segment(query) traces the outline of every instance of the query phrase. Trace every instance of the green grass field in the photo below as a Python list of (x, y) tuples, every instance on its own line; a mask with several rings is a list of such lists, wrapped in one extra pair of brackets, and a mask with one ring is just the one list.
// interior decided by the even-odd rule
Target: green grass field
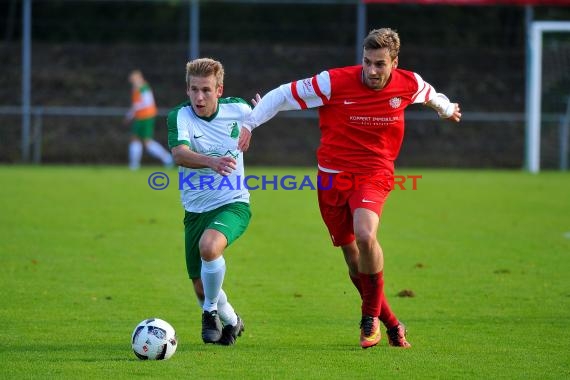
[[(407, 378), (570, 378), (570, 174), (546, 173), (535, 176), (515, 171), (472, 171), (408, 170), (398, 174), (422, 174), (417, 190), (393, 190), (384, 211), (379, 237), (385, 252), (386, 292), (396, 313), (408, 326), (411, 350), (390, 349), (384, 337), (378, 347), (363, 351), (358, 345), (359, 299), (348, 278), (340, 250), (333, 248), (320, 218), (314, 191), (252, 191), (253, 220), (246, 234), (226, 251), (227, 273), (224, 287), (247, 326), (244, 334), (233, 347), (205, 346), (200, 339), (200, 312), (184, 270), (182, 211), (176, 186), (176, 170), (167, 171), (173, 181), (166, 191), (152, 191), (147, 184), (148, 175), (159, 168), (146, 167), (135, 173), (119, 167), (32, 167), (0, 166), (0, 318), (4, 325), (0, 348), (0, 378), (128, 378), (137, 377), (184, 378), (292, 378), (366, 379), (399, 376)], [(180, 346), (172, 359), (162, 362), (140, 362), (130, 350), (130, 334), (138, 322), (147, 317), (161, 317), (176, 328)], [(253, 168), (248, 173), (260, 175), (313, 174), (313, 169)], [(395, 295), (404, 288), (414, 290), (414, 298), (400, 298)]]

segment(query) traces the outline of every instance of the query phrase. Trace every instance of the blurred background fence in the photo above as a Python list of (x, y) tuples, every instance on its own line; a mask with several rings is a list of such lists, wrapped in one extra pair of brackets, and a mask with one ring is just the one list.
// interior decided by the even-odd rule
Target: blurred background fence
[[(157, 121), (156, 138), (166, 145), (166, 111), (185, 99), (184, 69), (192, 48), (189, 43), (192, 20), (191, 1), (108, 1), (34, 0), (32, 11), (31, 108), (31, 158), (46, 163), (126, 164), (129, 129), (122, 121), (131, 100), (127, 76), (132, 69), (140, 68), (152, 86), (161, 114)], [(530, 9), (519, 6), (467, 6), (396, 4), (366, 4), (365, 31), (380, 27), (391, 27), (399, 31), (402, 42), (400, 67), (418, 72), (439, 91), (460, 102), (464, 113), (464, 121), (458, 125), (440, 121), (434, 113), (417, 105), (407, 110), (406, 138), (397, 165), (402, 166), (519, 168), (523, 166), (525, 142), (526, 25)], [(355, 64), (358, 53), (358, 1), (316, 1), (199, 1), (199, 55), (220, 59), (226, 68), (225, 95), (251, 99), (256, 92), (264, 93), (282, 83), (310, 76), (329, 68)], [(0, 4), (0, 162), (10, 163), (22, 161), (21, 105), (22, 93), (22, 0), (3, 0)], [(281, 115), (256, 131), (248, 159), (248, 164), (279, 165), (314, 165), (319, 132), (314, 110)], [(561, 132), (570, 89), (570, 38), (562, 34), (545, 41), (546, 77), (541, 153), (542, 167), (557, 168), (560, 163)], [(570, 20), (570, 7), (561, 6), (534, 6), (530, 13), (535, 20)]]

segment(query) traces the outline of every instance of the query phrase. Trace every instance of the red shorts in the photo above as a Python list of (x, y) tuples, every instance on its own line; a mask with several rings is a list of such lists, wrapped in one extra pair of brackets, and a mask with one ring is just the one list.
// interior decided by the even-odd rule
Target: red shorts
[(318, 198), (321, 215), (328, 229), (334, 246), (341, 246), (351, 243), (354, 239), (353, 213), (358, 208), (366, 208), (381, 216), (383, 206), (393, 186), (393, 178), (385, 175), (354, 175), (346, 172), (336, 173), (329, 173), (318, 170)]

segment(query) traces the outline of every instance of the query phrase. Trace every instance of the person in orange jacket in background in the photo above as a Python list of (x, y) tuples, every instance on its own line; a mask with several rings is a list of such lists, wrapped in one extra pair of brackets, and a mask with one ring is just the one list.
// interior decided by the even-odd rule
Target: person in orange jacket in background
[(165, 148), (153, 139), (155, 120), (157, 113), (157, 109), (151, 87), (145, 79), (140, 70), (133, 70), (129, 76), (129, 81), (132, 86), (132, 105), (126, 116), (126, 122), (131, 124), (131, 139), (129, 147), (129, 168), (136, 171), (140, 166), (143, 148), (143, 144), (150, 155), (161, 160), (164, 165), (168, 167), (173, 166), (173, 161), (171, 156)]

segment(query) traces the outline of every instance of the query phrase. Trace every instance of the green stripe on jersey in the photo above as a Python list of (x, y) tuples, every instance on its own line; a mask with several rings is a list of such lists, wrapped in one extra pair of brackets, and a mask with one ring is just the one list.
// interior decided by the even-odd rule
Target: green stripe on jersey
[(238, 97), (228, 97), (226, 98), (220, 98), (219, 101), (220, 104), (239, 103), (242, 103), (247, 105), (251, 108), (253, 107), (243, 99)]
[(177, 121), (178, 113), (180, 109), (187, 106), (191, 107), (191, 103), (188, 101), (185, 102), (178, 105), (170, 111), (167, 118), (168, 136), (168, 144), (170, 149), (176, 146), (184, 144), (185, 145), (190, 146), (190, 142), (185, 140), (178, 140), (178, 130)]

